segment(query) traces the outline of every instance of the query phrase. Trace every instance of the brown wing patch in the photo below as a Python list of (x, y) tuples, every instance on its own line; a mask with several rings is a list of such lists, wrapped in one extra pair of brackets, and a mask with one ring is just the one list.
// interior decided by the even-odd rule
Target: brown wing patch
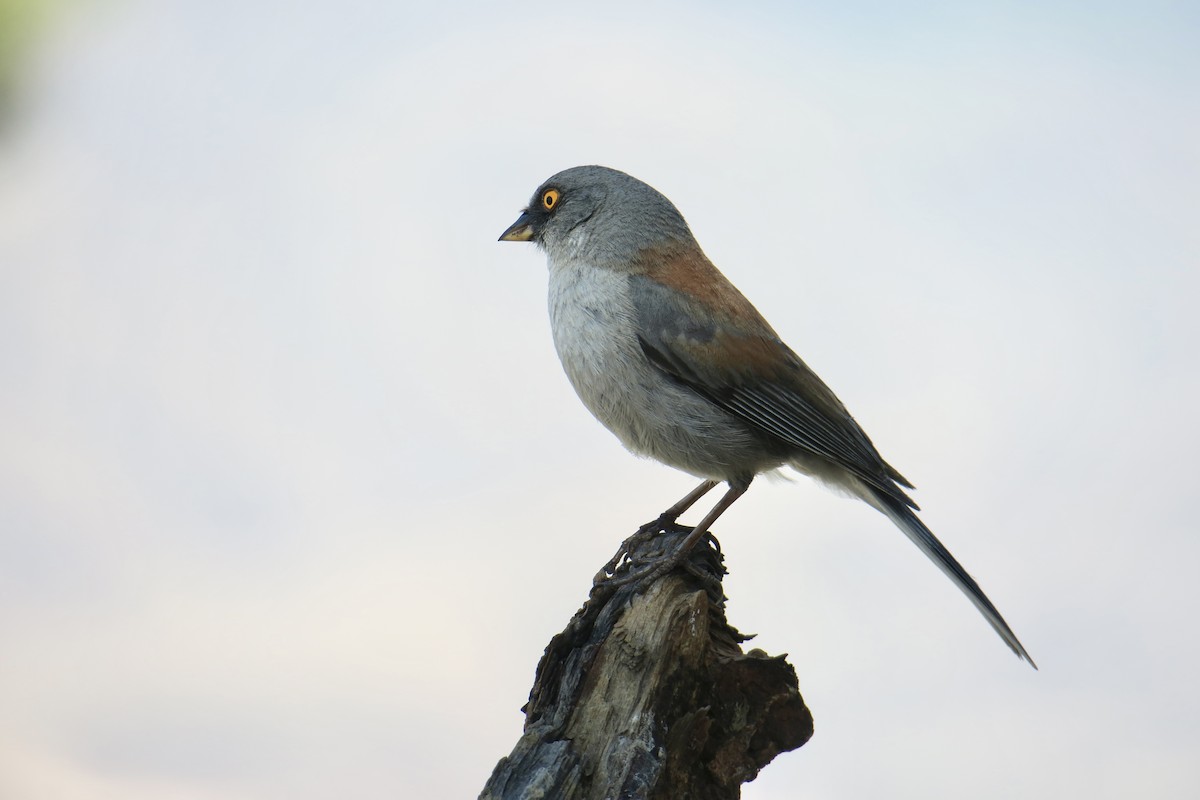
[(726, 329), (718, 329), (712, 341), (697, 345), (694, 350), (704, 350), (703, 355), (698, 352), (693, 354), (704, 358), (731, 378), (737, 377), (732, 383), (784, 380), (794, 368), (788, 349), (775, 339), (756, 335), (746, 335)]
[(710, 310), (720, 321), (729, 323), (749, 335), (777, 338), (775, 332), (752, 304), (712, 263), (696, 245), (684, 246), (672, 242), (647, 248), (638, 252), (633, 261), (634, 273), (642, 274), (663, 285), (683, 293), (686, 297)]
[(635, 305), (638, 309), (641, 347), (653, 364), (728, 412), (798, 451), (813, 454), (845, 469), (897, 501), (916, 508), (894, 481), (904, 481), (882, 458), (839, 399), (803, 361), (783, 343), (748, 300), (722, 276), (694, 245), (663, 245), (641, 251), (632, 264)]

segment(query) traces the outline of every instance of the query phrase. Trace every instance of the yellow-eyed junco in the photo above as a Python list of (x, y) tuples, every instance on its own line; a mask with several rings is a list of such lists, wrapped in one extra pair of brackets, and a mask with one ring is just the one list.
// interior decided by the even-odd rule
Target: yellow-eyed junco
[(719, 482), (728, 482), (729, 490), (688, 536), (682, 551), (699, 541), (719, 515), (746, 491), (756, 475), (788, 466), (863, 500), (889, 517), (971, 600), (1010, 648), (1033, 666), (1032, 659), (980, 587), (913, 512), (918, 508), (901, 487), (913, 486), (883, 458), (834, 393), (780, 338), (754, 307), (706, 258), (677, 208), (656, 189), (624, 173), (597, 165), (565, 169), (541, 184), (517, 220), (499, 237), (503, 241), (533, 241), (546, 252), (549, 266), (549, 307), (554, 343), (569, 380), (587, 408), (632, 451), (703, 478), (703, 483), (660, 517), (671, 522)]

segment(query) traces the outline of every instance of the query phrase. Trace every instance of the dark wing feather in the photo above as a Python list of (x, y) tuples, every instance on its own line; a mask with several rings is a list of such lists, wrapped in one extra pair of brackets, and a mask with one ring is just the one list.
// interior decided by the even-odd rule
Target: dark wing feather
[[(650, 361), (669, 376), (765, 434), (789, 446), (842, 467), (866, 485), (868, 496), (864, 497), (891, 518), (906, 535), (963, 590), (1012, 650), (1036, 668), (1026, 650), (980, 587), (913, 512), (916, 506), (898, 485), (912, 486), (886, 462), (834, 394), (779, 338), (748, 301), (726, 283), (704, 282), (716, 272), (707, 262), (680, 274), (693, 281), (670, 286), (642, 275), (634, 275), (634, 307), (638, 318), (640, 347)], [(709, 286), (703, 309), (687, 296), (696, 286)]]
[(864, 432), (829, 388), (775, 334), (749, 303), (724, 319), (712, 320), (711, 314), (702, 315), (685, 296), (645, 276), (635, 276), (634, 302), (640, 328), (639, 343), (644, 353), (658, 368), (725, 410), (780, 441), (841, 466), (862, 481), (910, 507), (917, 507), (897, 484), (912, 486), (883, 460)]

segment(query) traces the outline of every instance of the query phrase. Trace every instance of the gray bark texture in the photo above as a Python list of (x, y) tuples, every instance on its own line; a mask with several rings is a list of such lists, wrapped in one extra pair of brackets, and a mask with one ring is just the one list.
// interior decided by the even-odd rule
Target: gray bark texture
[[(481, 800), (723, 800), (740, 797), (740, 789), (779, 753), (798, 748), (811, 738), (814, 721), (799, 692), (795, 672), (784, 656), (769, 656), (759, 650), (743, 651), (740, 644), (748, 639), (727, 623), (720, 580), (725, 571), (717, 541), (710, 536), (694, 549), (682, 565), (654, 580), (619, 586), (600, 578), (565, 630), (551, 640), (539, 664), (525, 713), (524, 731), (510, 755), (500, 760), (480, 796)], [(630, 540), (604, 570), (618, 577), (676, 546), (691, 529), (668, 523), (654, 537)]]

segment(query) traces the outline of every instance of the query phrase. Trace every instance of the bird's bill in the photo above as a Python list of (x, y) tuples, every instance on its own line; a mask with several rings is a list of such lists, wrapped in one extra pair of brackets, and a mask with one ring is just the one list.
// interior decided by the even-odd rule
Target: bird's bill
[(533, 236), (532, 221), (527, 212), (523, 212), (514, 223), (505, 230), (497, 241), (509, 241), (522, 242), (531, 240)]

